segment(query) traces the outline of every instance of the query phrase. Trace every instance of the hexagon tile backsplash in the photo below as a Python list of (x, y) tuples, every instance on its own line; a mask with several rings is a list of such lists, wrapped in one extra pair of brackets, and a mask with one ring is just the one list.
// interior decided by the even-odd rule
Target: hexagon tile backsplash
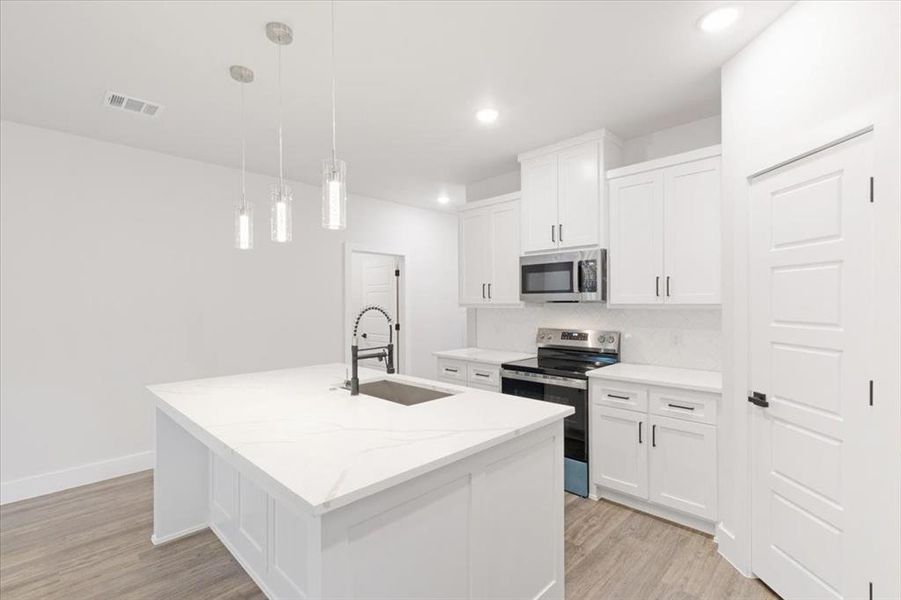
[(634, 308), (624, 309), (608, 308), (601, 303), (527, 305), (518, 309), (476, 308), (476, 345), (481, 348), (501, 349), (534, 353), (536, 348), (535, 335), (539, 327), (612, 330), (623, 332), (620, 361), (634, 363), (720, 371), (721, 367), (722, 314), (720, 308)]

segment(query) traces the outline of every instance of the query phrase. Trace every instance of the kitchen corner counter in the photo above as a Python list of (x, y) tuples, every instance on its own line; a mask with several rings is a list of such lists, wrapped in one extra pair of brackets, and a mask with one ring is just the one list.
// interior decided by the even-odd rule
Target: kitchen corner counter
[(622, 363), (617, 364), (592, 371), (588, 373), (589, 378), (593, 378), (660, 386), (720, 394), (722, 391), (722, 376), (720, 372), (649, 365)]
[(441, 358), (474, 362), (499, 366), (503, 363), (526, 359), (534, 357), (535, 353), (525, 353), (491, 349), (469, 348), (433, 352), (434, 356)]

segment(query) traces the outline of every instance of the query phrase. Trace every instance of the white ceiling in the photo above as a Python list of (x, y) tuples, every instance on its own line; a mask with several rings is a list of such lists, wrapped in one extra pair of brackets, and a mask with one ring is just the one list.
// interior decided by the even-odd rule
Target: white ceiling
[[(336, 6), (338, 154), (348, 162), (349, 190), (354, 193), (435, 208), (437, 195), (448, 192), (455, 202), (462, 202), (463, 184), (516, 169), (516, 153), (603, 126), (627, 138), (719, 113), (719, 67), (786, 9), (791, 2), (728, 2), (743, 7), (742, 19), (728, 32), (711, 37), (695, 27), (699, 17), (722, 2), (703, 1), (623, 2), (361, 2), (339, 1)], [(284, 50), (286, 172), (289, 177), (318, 184), (321, 162), (330, 149), (329, 10), (328, 2), (15, 2), (3, 0), (0, 10), (0, 118), (228, 166), (239, 166), (239, 87), (228, 75), (229, 64), (245, 64), (256, 71), (256, 81), (248, 86), (248, 169), (269, 174), (276, 172), (276, 126), (275, 47), (264, 35), (265, 22), (279, 20), (292, 25), (296, 41)], [(102, 106), (105, 91), (113, 90), (163, 104), (165, 109), (157, 120)], [(474, 110), (490, 104), (502, 111), (499, 122), (487, 127), (475, 121)]]

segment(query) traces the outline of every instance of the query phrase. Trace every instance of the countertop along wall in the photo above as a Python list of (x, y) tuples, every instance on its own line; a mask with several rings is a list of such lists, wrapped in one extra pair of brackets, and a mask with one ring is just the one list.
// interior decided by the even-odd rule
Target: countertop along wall
[(350, 196), (348, 230), (340, 233), (320, 228), (320, 188), (294, 182), (294, 242), (283, 247), (269, 241), (268, 187), (273, 178), (249, 173), (247, 194), (254, 203), (255, 249), (250, 252), (233, 249), (233, 205), (240, 192), (240, 171), (9, 122), (0, 122), (0, 271), (0, 491), (3, 502), (150, 467), (152, 463), (152, 401), (145, 384), (342, 361), (345, 342), (343, 331), (344, 242), (351, 242), (367, 249), (398, 248), (407, 253), (407, 330), (416, 332), (408, 348), (408, 375), (433, 376), (433, 351), (464, 346), (465, 316), (457, 300), (457, 256), (457, 216), (368, 198)]

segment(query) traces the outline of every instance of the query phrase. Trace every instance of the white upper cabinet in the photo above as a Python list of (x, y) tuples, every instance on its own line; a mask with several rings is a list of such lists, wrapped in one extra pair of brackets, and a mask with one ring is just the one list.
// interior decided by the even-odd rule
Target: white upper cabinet
[(459, 212), (459, 240), (460, 254), (459, 277), (460, 305), (514, 305), (519, 303), (520, 210), (520, 202), (516, 193), (475, 203)]
[(602, 180), (604, 165), (620, 159), (620, 142), (608, 132), (603, 130), (520, 155), (522, 192), (522, 251), (527, 253), (581, 247), (597, 246), (602, 243), (603, 189)]
[(660, 288), (663, 269), (663, 175), (658, 170), (610, 180), (610, 212), (609, 285), (608, 296), (610, 304), (657, 304), (665, 301)]
[(720, 157), (714, 157), (664, 169), (664, 213), (665, 263), (664, 268), (669, 286), (666, 295), (666, 302), (681, 304), (717, 304), (721, 302), (720, 209)]
[(663, 304), (672, 305), (717, 304), (721, 303), (720, 248), (720, 170), (719, 145), (675, 156), (621, 168), (608, 173), (610, 202), (609, 285), (608, 294), (610, 305)]
[(522, 194), (521, 199), (522, 237), (522, 251), (527, 252), (553, 249), (557, 247), (557, 235), (556, 230), (558, 223), (557, 188), (557, 158), (555, 154), (534, 159), (522, 164), (521, 176)]
[(558, 247), (570, 247), (595, 245), (599, 244), (600, 206), (601, 202), (599, 172), (599, 142), (591, 142), (559, 152), (557, 163), (557, 177)]

